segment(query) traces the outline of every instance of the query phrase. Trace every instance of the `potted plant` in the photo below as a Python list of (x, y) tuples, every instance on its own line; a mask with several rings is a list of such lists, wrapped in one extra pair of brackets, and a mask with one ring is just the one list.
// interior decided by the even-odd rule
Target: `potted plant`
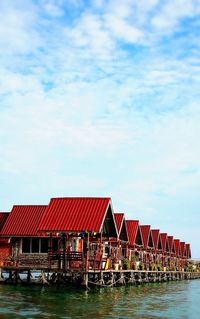
[(162, 265), (160, 264), (157, 265), (157, 270), (160, 271), (162, 271)]
[(126, 270), (130, 269), (130, 260), (129, 262), (128, 258), (124, 258), (123, 261), (123, 269)]
[(144, 265), (145, 264), (141, 263), (139, 265), (139, 270), (144, 270)]
[(117, 258), (115, 257), (114, 256), (113, 262), (114, 270), (119, 270), (119, 262)]
[(132, 270), (137, 270), (137, 267), (135, 263), (132, 265)]

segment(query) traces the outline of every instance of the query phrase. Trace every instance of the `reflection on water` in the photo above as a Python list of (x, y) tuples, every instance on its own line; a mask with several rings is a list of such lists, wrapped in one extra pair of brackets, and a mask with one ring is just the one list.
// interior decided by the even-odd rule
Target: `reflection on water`
[(199, 301), (200, 291), (200, 280), (193, 280), (193, 281), (147, 284), (135, 287), (108, 288), (94, 291), (88, 293), (84, 291), (55, 287), (51, 288), (0, 286), (0, 319), (16, 318), (14, 319), (23, 318), (57, 318), (61, 319), (74, 318), (134, 318), (138, 319), (163, 318), (181, 318), (200, 319)]

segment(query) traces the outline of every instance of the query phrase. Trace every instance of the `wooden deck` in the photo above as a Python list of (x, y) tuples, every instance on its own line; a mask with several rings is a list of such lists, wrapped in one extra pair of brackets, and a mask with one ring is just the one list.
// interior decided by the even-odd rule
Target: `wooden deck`
[[(13, 265), (8, 266), (4, 266), (0, 268), (0, 283), (5, 284), (34, 285), (32, 284), (41, 285), (63, 285), (65, 286), (74, 285), (78, 287), (84, 287), (89, 290), (92, 287), (110, 287), (122, 285), (135, 285), (147, 283), (174, 281), (196, 279), (200, 279), (200, 272), (167, 271), (146, 271), (124, 270), (90, 270), (86, 272), (79, 269), (68, 270), (64, 271), (59, 269), (49, 269), (43, 266), (33, 267), (26, 266), (20, 267)], [(37, 274), (37, 276), (33, 275)]]

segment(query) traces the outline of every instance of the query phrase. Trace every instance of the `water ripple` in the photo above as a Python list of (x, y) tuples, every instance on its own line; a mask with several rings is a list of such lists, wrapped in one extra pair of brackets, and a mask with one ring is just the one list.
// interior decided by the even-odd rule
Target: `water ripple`
[(200, 319), (199, 301), (200, 291), (200, 280), (194, 280), (192, 281), (187, 281), (163, 283), (147, 284), (139, 286), (112, 288), (106, 288), (88, 293), (84, 291), (66, 288), (53, 287), (49, 288), (29, 287), (0, 286), (0, 319), (23, 319), (21, 318), (34, 319), (38, 318), (51, 319), (93, 318), (118, 319), (132, 318), (137, 319), (152, 319), (156, 318), (165, 319)]

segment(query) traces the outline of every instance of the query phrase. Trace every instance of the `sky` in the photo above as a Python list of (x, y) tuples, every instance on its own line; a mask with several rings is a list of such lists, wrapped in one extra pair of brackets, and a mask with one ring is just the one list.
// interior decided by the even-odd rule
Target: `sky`
[(139, 219), (141, 224), (148, 224), (183, 241), (191, 243), (192, 257), (200, 259), (200, 146), (200, 0), (87, 0), (0, 0), (0, 207), (0, 211), (11, 211), (13, 204), (48, 204), (50, 197), (85, 196), (102, 196), (111, 197), (115, 212), (124, 212), (127, 219)]

